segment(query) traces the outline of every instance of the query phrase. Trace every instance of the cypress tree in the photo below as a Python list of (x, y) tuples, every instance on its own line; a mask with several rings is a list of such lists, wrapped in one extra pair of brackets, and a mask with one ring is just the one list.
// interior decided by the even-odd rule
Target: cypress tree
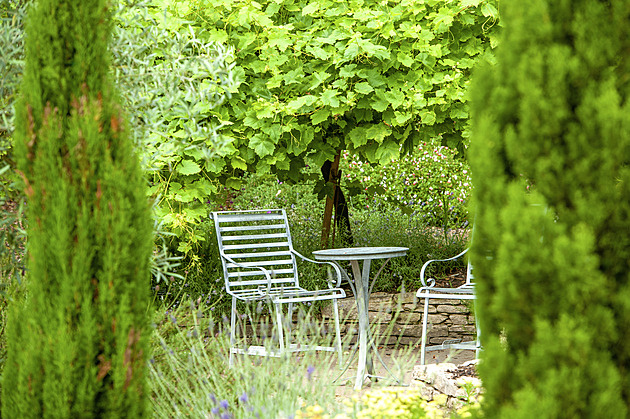
[(486, 391), (483, 409), (488, 417), (539, 418), (627, 417), (630, 399), (630, 161), (630, 0), (532, 0), (502, 2), (501, 15), (503, 30), (494, 65), (487, 64), (475, 74), (473, 84), (473, 138), (469, 157), (475, 186), (475, 233), (472, 256), (478, 288), (477, 312), (482, 333), (483, 354), (479, 370)]
[(111, 30), (111, 3), (106, 0), (39, 0), (29, 10), (26, 25), (26, 62), (21, 88), (22, 96), (16, 108), (15, 154), (28, 200), (28, 294), (25, 304), (11, 307), (7, 328), (7, 359), (3, 376), (2, 416), (8, 418), (143, 417), (148, 413), (148, 393), (146, 367), (149, 333), (146, 315), (149, 299), (149, 261), (152, 243), (152, 224), (142, 176), (109, 74), (108, 42)]

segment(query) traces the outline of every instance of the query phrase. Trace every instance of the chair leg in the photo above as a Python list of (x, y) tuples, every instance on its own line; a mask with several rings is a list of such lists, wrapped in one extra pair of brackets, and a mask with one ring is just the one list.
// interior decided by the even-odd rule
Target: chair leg
[(335, 325), (336, 341), (336, 348), (338, 353), (339, 363), (339, 367), (342, 368), (343, 366), (343, 358), (341, 341), (340, 330), (340, 324), (337, 299), (333, 299), (333, 308)]
[(229, 367), (232, 367), (234, 362), (234, 354), (236, 335), (235, 337), (236, 331), (236, 319), (237, 315), (236, 308), (236, 298), (232, 297), (231, 319), (230, 324), (230, 346), (229, 363)]
[(427, 340), (427, 334), (428, 314), (428, 310), (429, 300), (428, 295), (425, 298), (423, 316), (422, 330), (421, 353), (421, 359), (420, 361), (421, 365), (425, 365), (426, 346)]
[(278, 337), (280, 349), (281, 353), (285, 350), (284, 335), (283, 331), (282, 314), (282, 310), (281, 303), (274, 303), (276, 312), (276, 324), (278, 331)]
[(291, 302), (289, 303), (288, 304), (288, 309), (286, 321), (286, 328), (287, 326), (286, 335), (286, 343), (287, 347), (290, 347), (291, 338), (291, 334), (293, 318), (293, 303)]

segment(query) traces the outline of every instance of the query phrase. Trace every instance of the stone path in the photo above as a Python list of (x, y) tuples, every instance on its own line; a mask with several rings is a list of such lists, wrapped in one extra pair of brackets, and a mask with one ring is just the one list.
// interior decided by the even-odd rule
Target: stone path
[[(418, 371), (420, 354), (418, 350), (385, 348), (380, 351), (381, 356), (388, 367), (395, 375), (402, 378), (402, 385), (389, 380), (365, 381), (361, 390), (354, 390), (357, 367), (357, 358), (353, 360), (349, 368), (344, 374), (341, 380), (336, 383), (335, 394), (338, 400), (355, 396), (359, 396), (371, 390), (386, 387), (403, 389), (419, 385), (414, 379), (414, 374), (418, 377)], [(442, 350), (440, 351), (432, 351), (427, 354), (427, 364), (436, 364), (451, 363), (458, 366), (474, 359), (474, 351), (454, 351)], [(339, 371), (337, 358), (325, 353), (322, 357), (322, 361), (326, 366), (330, 375), (337, 376)], [(385, 369), (379, 362), (374, 362), (377, 369), (377, 375), (388, 376)], [(350, 354), (346, 353), (344, 357), (345, 364)]]

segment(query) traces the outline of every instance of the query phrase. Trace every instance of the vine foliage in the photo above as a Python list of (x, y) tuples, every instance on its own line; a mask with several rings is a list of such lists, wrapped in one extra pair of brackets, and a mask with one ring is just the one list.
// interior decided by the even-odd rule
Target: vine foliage
[(386, 163), (399, 156), (401, 152), (441, 134), (448, 145), (463, 148), (466, 143), (468, 114), (466, 91), (471, 70), (480, 56), (490, 59), (498, 6), (493, 0), (405, 0), (401, 1), (331, 0), (180, 0), (171, 8), (172, 12), (193, 21), (208, 31), (209, 39), (233, 46), (236, 50), (235, 82), (231, 100), (215, 114), (220, 121), (230, 121), (231, 152), (211, 159), (205, 164), (208, 171), (222, 177), (227, 185), (238, 188), (240, 184), (239, 174), (245, 171), (273, 172), (283, 179), (300, 180), (303, 176), (304, 159), (310, 156), (318, 167), (344, 149), (371, 162)]

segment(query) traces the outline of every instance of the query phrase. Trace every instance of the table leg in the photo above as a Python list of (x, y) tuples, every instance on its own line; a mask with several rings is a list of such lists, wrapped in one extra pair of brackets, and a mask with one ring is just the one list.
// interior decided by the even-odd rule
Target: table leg
[(360, 390), (366, 375), (366, 367), (368, 374), (372, 375), (374, 372), (372, 358), (369, 353), (370, 346), (369, 337), (369, 320), (368, 316), (369, 298), (368, 292), (370, 263), (371, 261), (366, 259), (363, 264), (363, 268), (361, 271), (358, 261), (351, 261), (353, 273), (355, 279), (357, 307), (359, 324), (359, 356), (356, 380), (354, 390)]
[(367, 373), (371, 375), (375, 375), (375, 370), (373, 364), (373, 355), (371, 349), (373, 345), (369, 322), (369, 303), (370, 293), (369, 280), (371, 264), (371, 259), (366, 259), (363, 264), (362, 279), (362, 284), (364, 295), (364, 307), (365, 329), (367, 344), (367, 360), (366, 358), (367, 366)]

